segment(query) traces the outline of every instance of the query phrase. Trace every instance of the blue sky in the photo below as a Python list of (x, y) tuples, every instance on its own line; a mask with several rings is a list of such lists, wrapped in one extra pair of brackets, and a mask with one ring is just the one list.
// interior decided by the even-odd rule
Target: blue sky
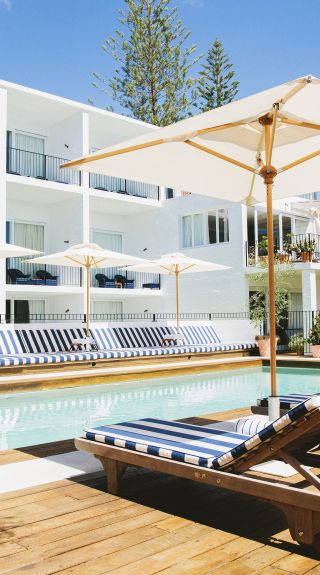
[[(108, 103), (105, 97), (92, 87), (90, 75), (93, 70), (101, 72), (106, 76), (112, 74), (113, 62), (101, 49), (102, 41), (115, 30), (117, 23), (117, 9), (123, 5), (122, 0), (0, 0), (0, 78), (84, 102), (91, 96), (96, 105), (104, 107)], [(309, 73), (320, 76), (320, 49), (319, 36), (320, 0), (269, 0), (265, 3), (254, 0), (173, 0), (178, 7), (185, 26), (192, 31), (191, 43), (197, 43), (199, 53), (205, 52), (216, 37), (221, 39), (233, 63), (240, 86), (240, 97)], [(120, 111), (117, 104), (113, 104), (115, 111)]]

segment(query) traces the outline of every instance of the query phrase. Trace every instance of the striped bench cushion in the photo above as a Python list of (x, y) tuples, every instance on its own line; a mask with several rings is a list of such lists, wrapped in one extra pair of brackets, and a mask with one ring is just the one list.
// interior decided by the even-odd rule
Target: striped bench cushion
[(73, 340), (79, 338), (83, 338), (86, 336), (86, 332), (84, 328), (60, 329), (35, 329), (30, 328), (19, 330), (23, 344), (23, 353), (51, 353), (67, 351), (69, 350)]
[(187, 344), (205, 344), (220, 343), (221, 341), (218, 335), (213, 326), (201, 325), (183, 325), (178, 329), (181, 335)]
[(120, 342), (117, 336), (115, 328), (91, 328), (90, 331), (91, 336), (97, 344), (98, 349), (116, 349), (122, 347)]
[(20, 335), (18, 330), (0, 330), (0, 354), (7, 354), (24, 353), (24, 344), (23, 340)]
[(291, 410), (284, 416), (273, 422), (253, 436), (239, 433), (171, 421), (148, 418), (136, 421), (132, 421), (84, 429), (83, 438), (117, 447), (133, 450), (168, 459), (216, 469), (231, 467), (238, 459), (243, 458), (266, 441), (272, 441), (272, 438), (300, 419), (305, 417), (315, 409), (320, 407), (320, 395), (311, 398)]
[(120, 447), (178, 461), (211, 468), (213, 462), (217, 457), (250, 437), (222, 430), (210, 429), (199, 426), (150, 418), (140, 420), (110, 425), (85, 430), (83, 437), (89, 440), (105, 443), (113, 446)]
[[(317, 394), (298, 394), (294, 393), (289, 395), (280, 395), (279, 397), (280, 405), (280, 409), (291, 409), (300, 403), (304, 402), (311, 397)], [(257, 400), (257, 405), (263, 407), (268, 407), (268, 397), (266, 397)]]
[(120, 342), (120, 346), (124, 348), (140, 348), (154, 346), (161, 346), (162, 339), (165, 335), (169, 335), (174, 333), (173, 329), (169, 327), (163, 327), (154, 326), (150, 327), (132, 327), (114, 328), (114, 331), (117, 337)]
[[(114, 359), (134, 357), (149, 357), (163, 355), (174, 355), (196, 353), (203, 353), (215, 351), (220, 351), (224, 349), (231, 349), (230, 344), (223, 345), (221, 344), (217, 346), (185, 346), (163, 347), (131, 348), (124, 349), (124, 348), (109, 350), (100, 350), (96, 352), (88, 352), (78, 353), (72, 352), (68, 353), (58, 352), (44, 353), (38, 352), (14, 354), (0, 355), (0, 366), (23, 365), (45, 363), (57, 363), (69, 361), (91, 360), (102, 359)], [(235, 344), (232, 349), (247, 349), (254, 344)]]

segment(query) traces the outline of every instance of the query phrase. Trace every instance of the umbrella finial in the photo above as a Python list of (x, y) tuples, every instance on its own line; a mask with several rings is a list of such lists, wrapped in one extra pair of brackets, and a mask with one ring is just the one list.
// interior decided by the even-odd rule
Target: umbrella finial
[(259, 175), (264, 179), (264, 183), (267, 184), (273, 184), (275, 176), (277, 175), (277, 169), (273, 166), (264, 166), (259, 170)]

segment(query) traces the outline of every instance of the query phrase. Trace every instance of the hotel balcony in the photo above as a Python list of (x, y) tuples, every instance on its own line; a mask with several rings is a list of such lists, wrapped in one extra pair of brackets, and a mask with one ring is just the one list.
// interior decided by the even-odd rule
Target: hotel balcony
[[(295, 264), (308, 263), (320, 263), (320, 235), (309, 233), (305, 234), (297, 234), (291, 236), (290, 243), (286, 242), (279, 246), (279, 244), (275, 243), (274, 253), (278, 258), (280, 263), (286, 263), (291, 262)], [(245, 242), (245, 251), (244, 255), (245, 261), (245, 267), (250, 268), (255, 267), (260, 262), (267, 262), (267, 254), (266, 250), (262, 250), (259, 242), (249, 242)], [(305, 246), (306, 251), (302, 251), (298, 249), (294, 250), (294, 246)], [(308, 246), (312, 246), (312, 250), (307, 251)]]
[(115, 177), (97, 174), (90, 174), (89, 181), (90, 188), (107, 192), (111, 192), (148, 199), (159, 200), (160, 198), (160, 193), (159, 186), (150, 184), (142, 183)]
[[(83, 284), (83, 269), (74, 267), (34, 264), (29, 263), (24, 256), (19, 258), (8, 258), (6, 261), (6, 281), (7, 285), (14, 285), (29, 290), (30, 286), (65, 287), (81, 287)], [(144, 289), (155, 290), (160, 290), (160, 278), (159, 274), (134, 272), (127, 271), (121, 268), (108, 268), (104, 269), (93, 269), (91, 272), (91, 287), (102, 289), (106, 294), (110, 290), (116, 290), (117, 294), (125, 293), (121, 290), (140, 290)]]
[(9, 147), (7, 149), (7, 173), (21, 176), (32, 177), (37, 179), (51, 181), (66, 184), (81, 185), (81, 173), (77, 170), (67, 168), (63, 169), (59, 166), (68, 161), (67, 159)]

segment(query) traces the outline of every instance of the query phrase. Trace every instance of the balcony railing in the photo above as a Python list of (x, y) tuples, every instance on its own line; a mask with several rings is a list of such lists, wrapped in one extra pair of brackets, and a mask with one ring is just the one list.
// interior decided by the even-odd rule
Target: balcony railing
[(98, 287), (102, 289), (118, 288), (133, 289), (153, 289), (160, 290), (160, 275), (155, 273), (147, 273), (127, 271), (122, 268), (107, 268), (105, 269), (95, 269), (91, 270), (91, 287)]
[(68, 168), (60, 168), (60, 165), (68, 161), (67, 159), (57, 157), (19, 149), (8, 147), (7, 150), (7, 172), (11, 174), (31, 177), (42, 180), (47, 180), (65, 184), (81, 185), (81, 173), (80, 171)]
[(37, 264), (29, 264), (24, 256), (19, 258), (7, 258), (6, 263), (6, 280), (7, 284), (12, 284), (24, 286), (36, 285), (57, 286), (76, 286), (78, 287), (82, 285), (82, 269), (73, 267)]
[[(290, 261), (297, 263), (316, 261), (320, 261), (320, 235), (316, 234), (308, 233), (306, 234), (300, 234), (292, 235), (289, 242), (284, 242), (282, 248), (276, 244), (274, 250), (275, 255), (277, 255), (281, 264)], [(258, 241), (254, 242), (245, 242), (245, 267), (255, 267), (259, 262), (266, 261), (267, 251), (262, 249)], [(293, 248), (301, 246), (305, 252)]]
[(89, 179), (89, 184), (91, 188), (108, 192), (115, 192), (121, 194), (143, 198), (159, 200), (160, 197), (159, 192), (159, 186), (150, 184), (137, 182), (116, 177), (97, 174), (90, 174)]

